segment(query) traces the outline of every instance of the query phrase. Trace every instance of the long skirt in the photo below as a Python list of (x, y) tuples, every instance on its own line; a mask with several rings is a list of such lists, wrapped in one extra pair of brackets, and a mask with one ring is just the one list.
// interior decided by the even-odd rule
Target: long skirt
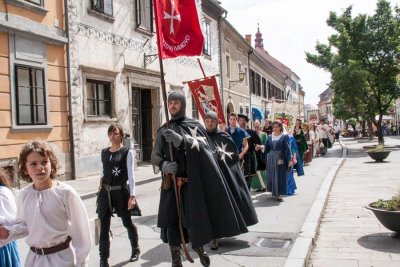
[(3, 267), (17, 267), (21, 266), (18, 247), (16, 241), (13, 241), (2, 247), (0, 247), (0, 266)]
[(292, 195), (296, 192), (295, 191), (297, 188), (294, 177), (294, 168), (293, 165), (288, 173), (287, 182), (287, 190), (286, 194), (288, 195)]
[(257, 190), (266, 189), (266, 171), (257, 171), (257, 174), (254, 176), (253, 177), (251, 185), (252, 188)]

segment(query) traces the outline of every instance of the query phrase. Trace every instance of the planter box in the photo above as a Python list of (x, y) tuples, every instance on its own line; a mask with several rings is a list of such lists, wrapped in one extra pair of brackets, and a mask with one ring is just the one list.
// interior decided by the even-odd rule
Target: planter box
[(369, 204), (366, 208), (372, 211), (382, 225), (383, 225), (388, 229), (394, 232), (392, 236), (392, 237), (396, 238), (400, 238), (400, 211), (390, 211), (378, 208), (376, 208), (371, 205), (375, 202)]
[(368, 155), (373, 159), (378, 162), (382, 162), (383, 160), (387, 158), (391, 151), (374, 152), (371, 152), (367, 151)]

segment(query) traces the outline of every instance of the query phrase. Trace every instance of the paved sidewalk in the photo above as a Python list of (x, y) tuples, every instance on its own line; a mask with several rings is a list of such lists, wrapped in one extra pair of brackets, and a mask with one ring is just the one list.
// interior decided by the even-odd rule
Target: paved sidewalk
[[(367, 141), (360, 142), (347, 140), (343, 142), (348, 150), (347, 158), (338, 172), (332, 186), (328, 201), (323, 214), (314, 248), (308, 262), (308, 266), (319, 267), (339, 267), (353, 266), (358, 267), (367, 266), (381, 267), (400, 266), (400, 239), (394, 239), (389, 236), (391, 232), (378, 222), (373, 213), (365, 208), (366, 205), (380, 198), (388, 199), (400, 189), (400, 175), (398, 167), (400, 163), (400, 150), (392, 151), (385, 163), (375, 163), (365, 152), (362, 146), (374, 144)], [(385, 137), (385, 145), (400, 145), (400, 138)]]

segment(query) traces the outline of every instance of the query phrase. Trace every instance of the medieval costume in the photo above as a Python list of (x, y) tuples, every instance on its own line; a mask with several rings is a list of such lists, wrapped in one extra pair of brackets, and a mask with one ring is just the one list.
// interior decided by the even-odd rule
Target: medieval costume
[[(291, 154), (292, 158), (296, 158), (297, 162), (295, 165), (296, 165), (296, 171), (298, 176), (303, 176), (304, 174), (303, 164), (301, 159), (300, 156), (299, 151), (296, 140), (293, 136), (289, 135), (290, 141)], [(296, 192), (295, 191), (297, 188), (294, 177), (294, 165), (292, 165), (288, 174), (287, 181), (287, 190), (286, 194), (288, 195), (292, 195)]]
[[(242, 172), (240, 167), (239, 154), (235, 144), (229, 135), (225, 132), (219, 131), (215, 129), (211, 131), (207, 129), (207, 133), (213, 143), (211, 145), (216, 153), (217, 160), (225, 179), (245, 221), (247, 226), (256, 224), (258, 221), (254, 206)], [(205, 115), (207, 117), (211, 111)]]
[(298, 149), (300, 157), (303, 162), (304, 159), (304, 152), (309, 149), (308, 148), (307, 142), (305, 138), (303, 130), (300, 127), (299, 131), (295, 129), (293, 135), (297, 144)]
[(267, 166), (268, 178), (268, 183), (267, 188), (277, 200), (281, 200), (277, 196), (286, 194), (287, 190), (287, 175), (289, 163), (291, 159), (290, 141), (288, 135), (282, 133), (279, 135), (271, 134), (268, 138), (265, 147), (265, 151)]
[[(211, 141), (208, 137), (204, 128), (199, 122), (185, 117), (185, 99), (183, 95), (177, 92), (173, 92), (168, 97), (168, 104), (178, 99), (181, 104), (179, 112), (174, 114), (170, 110), (172, 117), (168, 130), (165, 124), (158, 130), (152, 154), (152, 163), (156, 171), (161, 168), (163, 179), (159, 206), (157, 226), (161, 228), (161, 239), (170, 245), (173, 266), (181, 266), (180, 249), (181, 240), (179, 234), (179, 223), (178, 215), (181, 214), (181, 222), (186, 232), (186, 236), (190, 241), (194, 250), (198, 253), (203, 266), (209, 266), (209, 259), (202, 246), (215, 238), (234, 236), (248, 231), (245, 221), (224, 177), (223, 176), (210, 147)], [(174, 186), (171, 185), (171, 176), (177, 179), (178, 189), (179, 211), (177, 207)], [(168, 142), (172, 145), (173, 161), (171, 160)]]
[[(135, 184), (133, 170), (133, 155), (132, 151), (125, 147), (121, 147), (118, 151), (111, 152), (109, 147), (102, 150), (101, 154), (101, 158), (103, 166), (103, 181), (97, 199), (97, 213), (100, 220), (100, 226), (99, 251), (101, 262), (104, 266), (108, 265), (107, 260), (110, 255), (110, 230), (111, 218), (115, 212), (121, 219), (127, 231), (131, 246), (132, 252), (131, 261), (135, 260), (140, 252), (138, 244), (138, 236), (137, 229), (131, 219), (131, 214), (128, 208), (128, 201), (130, 197), (135, 195)], [(129, 188), (127, 183), (129, 179)]]
[[(256, 169), (256, 177), (252, 180), (251, 187), (257, 191), (262, 192), (266, 190), (267, 179), (266, 176), (266, 165), (264, 161), (265, 160), (263, 155), (261, 151), (256, 151), (256, 164), (257, 162)], [(263, 144), (264, 146), (268, 138), (268, 135), (264, 132), (260, 131), (262, 132), (258, 132), (262, 146)]]
[[(19, 197), (15, 224), (6, 227), (9, 231), (9, 236), (7, 240), (0, 240), (3, 242), (25, 237), (25, 241), (29, 247), (31, 247), (26, 258), (25, 266), (55, 267), (88, 266), (88, 260), (91, 244), (90, 228), (85, 208), (79, 196), (72, 187), (64, 183), (57, 181), (57, 185), (51, 188), (39, 191), (34, 188), (33, 184), (30, 184), (21, 191)], [(52, 253), (43, 255), (48, 248), (56, 247), (65, 244), (65, 249)], [(43, 253), (41, 248), (45, 248)], [(72, 246), (68, 245), (71, 241)]]
[[(255, 147), (257, 145), (261, 145), (261, 141), (259, 136), (256, 131), (250, 129), (246, 127), (241, 127), (242, 129), (246, 131), (249, 136), (248, 140), (247, 138), (248, 144), (248, 149), (246, 153), (243, 158), (243, 164), (244, 174), (248, 188), (250, 189), (251, 187), (251, 183), (253, 178), (256, 174), (256, 167), (257, 163)], [(246, 120), (246, 125), (249, 120), (248, 117), (242, 114), (238, 114), (238, 118), (242, 118)]]

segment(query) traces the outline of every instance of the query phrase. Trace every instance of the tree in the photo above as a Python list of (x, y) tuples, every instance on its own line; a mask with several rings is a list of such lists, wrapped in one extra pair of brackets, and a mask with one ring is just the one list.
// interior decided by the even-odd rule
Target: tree
[[(335, 91), (334, 102), (334, 109), (339, 108), (338, 115), (347, 112), (353, 116), (355, 114), (371, 121), (377, 129), (379, 143), (384, 143), (383, 135), (381, 130), (382, 118), (387, 112), (393, 101), (400, 96), (400, 85), (398, 77), (400, 77), (400, 9), (396, 5), (393, 9), (387, 0), (378, 0), (375, 14), (371, 16), (361, 14), (353, 18), (351, 5), (339, 17), (335, 12), (331, 12), (326, 24), (338, 32), (328, 37), (329, 45), (323, 44), (317, 42), (316, 47), (317, 54), (306, 52), (306, 61), (331, 73), (331, 88)], [(375, 120), (375, 114), (379, 115), (378, 120)]]

